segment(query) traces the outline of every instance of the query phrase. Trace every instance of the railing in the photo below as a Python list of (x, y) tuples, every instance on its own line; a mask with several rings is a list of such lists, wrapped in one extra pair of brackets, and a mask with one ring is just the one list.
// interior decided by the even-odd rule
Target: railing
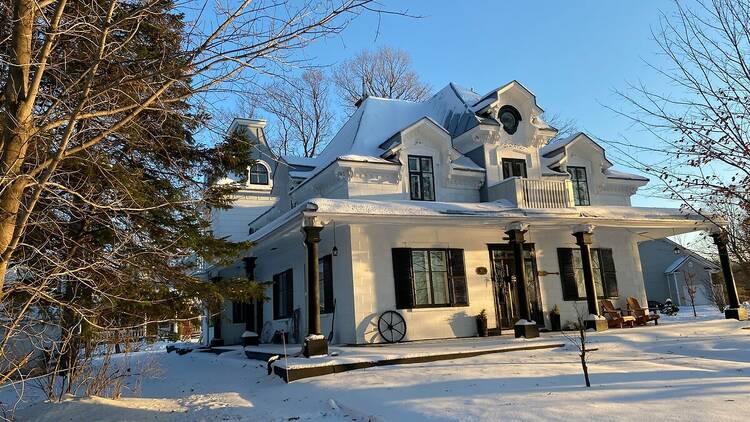
[(565, 208), (574, 206), (573, 192), (571, 180), (547, 180), (512, 177), (504, 180), (494, 185), (488, 187), (488, 201), (494, 201), (504, 199), (512, 203), (512, 205), (521, 208)]

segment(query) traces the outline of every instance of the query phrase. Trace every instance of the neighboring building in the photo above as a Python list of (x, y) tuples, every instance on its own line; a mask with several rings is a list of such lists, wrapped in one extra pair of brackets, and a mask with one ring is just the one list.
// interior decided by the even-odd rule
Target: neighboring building
[(688, 287), (695, 287), (695, 305), (712, 305), (707, 283), (713, 283), (712, 274), (722, 271), (719, 266), (696, 253), (666, 238), (645, 241), (639, 243), (639, 251), (645, 286), (648, 299), (663, 303), (668, 298), (672, 299), (674, 303), (680, 306), (686, 306), (691, 304)]
[(527, 312), (519, 295), (528, 296), (529, 316), (540, 326), (549, 326), (548, 312), (557, 305), (564, 324), (598, 311), (587, 304), (582, 256), (590, 254), (598, 296), (610, 298), (621, 308), (629, 295), (647, 303), (637, 243), (642, 240), (712, 228), (708, 222), (673, 209), (631, 207), (631, 196), (649, 181), (644, 177), (615, 170), (599, 144), (583, 133), (550, 142), (558, 131), (544, 122), (535, 95), (515, 80), (482, 96), (451, 83), (422, 103), (367, 97), (317, 158), (277, 157), (266, 146), (262, 120), (236, 120), (231, 130), (248, 130), (257, 142), (259, 163), (268, 172), (268, 180), (253, 173), (224, 181), (244, 184), (235, 209), (212, 213), (216, 233), (256, 243), (244, 258), (225, 268), (209, 267), (208, 278), (246, 276), (271, 283), (266, 304), (227, 304), (220, 333), (225, 343), (237, 343), (244, 328), (262, 328), (261, 340), (268, 341), (278, 329), (292, 333), (291, 341), (300, 342), (307, 329), (306, 264), (316, 250), (306, 247), (303, 227), (322, 227), (318, 249), (323, 335), (331, 333), (334, 343), (367, 343), (383, 341), (376, 326), (380, 314), (396, 309), (406, 322), (405, 340), (476, 336), (475, 315), (486, 309), (491, 329), (512, 328)]

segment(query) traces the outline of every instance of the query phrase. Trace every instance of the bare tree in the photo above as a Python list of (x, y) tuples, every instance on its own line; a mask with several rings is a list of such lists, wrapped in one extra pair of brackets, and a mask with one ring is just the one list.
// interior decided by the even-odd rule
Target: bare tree
[(585, 321), (583, 314), (578, 308), (576, 308), (577, 318), (576, 322), (572, 324), (577, 335), (573, 336), (568, 334), (563, 331), (563, 335), (578, 349), (586, 387), (591, 387), (588, 369), (588, 353), (594, 350), (588, 348), (588, 340)]
[(724, 312), (727, 305), (726, 297), (722, 283), (718, 283), (714, 281), (710, 276), (703, 281), (703, 288), (706, 295), (709, 301), (718, 308), (719, 312)]
[(557, 134), (549, 141), (552, 142), (557, 139), (563, 139), (573, 135), (581, 130), (578, 127), (578, 122), (574, 119), (563, 117), (560, 113), (549, 114), (545, 113), (542, 117), (546, 123), (558, 130)]
[[(652, 67), (664, 78), (663, 88), (648, 87), (642, 84), (631, 85), (629, 92), (620, 94), (633, 110), (622, 113), (653, 136), (657, 141), (647, 146), (637, 146), (627, 142), (610, 142), (619, 146), (631, 165), (649, 173), (662, 182), (664, 193), (670, 198), (681, 201), (685, 208), (719, 224), (715, 212), (727, 207), (739, 210), (746, 216), (750, 206), (750, 108), (748, 102), (750, 87), (750, 2), (731, 0), (695, 0), (689, 5), (675, 1), (674, 15), (663, 15), (660, 24), (652, 33), (660, 53), (670, 64)], [(738, 233), (730, 231), (731, 242), (747, 245), (747, 239), (735, 237)], [(733, 259), (741, 259), (735, 247)]]
[(322, 149), (329, 140), (332, 129), (334, 118), (329, 99), (329, 81), (323, 72), (317, 69), (311, 69), (304, 72), (300, 77), (277, 82), (269, 86), (257, 96), (257, 104), (275, 117), (270, 141), (275, 150), (282, 154), (292, 154), (313, 157)]
[[(197, 319), (191, 312), (204, 303), (214, 310), (224, 299), (223, 292), (260, 299), (263, 287), (245, 290), (239, 284), (201, 283), (194, 272), (200, 259), (222, 263), (249, 246), (212, 238), (202, 214), (204, 207), (227, 207), (236, 186), (205, 186), (203, 175), (215, 180), (219, 173), (246, 167), (248, 140), (232, 136), (211, 147), (196, 140), (193, 134), (210, 123), (206, 107), (227, 95), (282, 72), (295, 51), (320, 38), (339, 32), (364, 10), (373, 10), (369, 0), (312, 0), (292, 3), (284, 0), (218, 2), (124, 1), (9, 0), (0, 4), (0, 78), (4, 83), (0, 99), (0, 298), (3, 304), (0, 317), (0, 357), (8, 359), (8, 350), (20, 336), (28, 336), (35, 349), (45, 351), (58, 372), (69, 375), (77, 366), (79, 353), (96, 333), (143, 327), (145, 313), (152, 321)], [(0, 367), (0, 382), (29, 375), (25, 368), (33, 353), (22, 352)], [(33, 328), (51, 324), (57, 332)]]
[(697, 275), (694, 271), (682, 270), (683, 278), (689, 298), (691, 302), (692, 309), (695, 317), (697, 317), (697, 314), (695, 304), (695, 300), (698, 290), (698, 284)]
[(386, 98), (401, 99), (411, 101), (422, 101), (429, 96), (431, 89), (429, 85), (421, 81), (418, 75), (411, 69), (411, 58), (404, 50), (387, 47), (382, 47), (373, 52), (367, 50), (363, 51), (353, 58), (342, 63), (334, 70), (333, 79), (338, 91), (338, 95), (345, 106), (352, 108), (362, 99), (363, 94)]

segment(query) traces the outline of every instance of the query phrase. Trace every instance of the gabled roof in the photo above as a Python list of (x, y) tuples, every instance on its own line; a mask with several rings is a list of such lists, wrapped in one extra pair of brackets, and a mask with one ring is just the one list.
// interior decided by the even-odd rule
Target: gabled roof
[(667, 244), (670, 250), (675, 247), (680, 249), (680, 254), (664, 271), (665, 274), (670, 274), (679, 271), (682, 266), (692, 260), (705, 268), (709, 268), (713, 271), (719, 271), (719, 267), (714, 263), (695, 252), (682, 246), (668, 238), (663, 238), (659, 239), (653, 239), (648, 242), (659, 242)]
[(676, 259), (672, 264), (665, 269), (664, 274), (670, 274), (674, 273), (678, 271), (686, 264), (691, 261), (696, 262), (704, 268), (710, 269), (708, 271), (714, 272), (719, 271), (719, 267), (707, 260), (703, 258), (696, 255), (691, 255), (687, 256), (681, 256)]
[(604, 148), (583, 132), (578, 132), (565, 138), (555, 139), (540, 149), (540, 155), (545, 166), (549, 168), (557, 165), (561, 160), (567, 156), (569, 147), (579, 142), (587, 142), (592, 146), (599, 150), (604, 160), (605, 165), (602, 171), (607, 178), (614, 179), (638, 181), (649, 181), (648, 178), (638, 175), (610, 169), (613, 165), (606, 157), (606, 152)]

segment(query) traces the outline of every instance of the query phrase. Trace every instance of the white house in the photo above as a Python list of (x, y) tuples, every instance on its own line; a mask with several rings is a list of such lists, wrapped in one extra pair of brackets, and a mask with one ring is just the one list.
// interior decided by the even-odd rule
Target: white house
[[(691, 231), (716, 229), (702, 219), (673, 209), (631, 207), (631, 196), (649, 181), (644, 177), (615, 170), (602, 147), (584, 133), (550, 142), (558, 131), (544, 122), (535, 95), (515, 80), (482, 96), (452, 83), (422, 103), (366, 97), (324, 150), (315, 158), (275, 157), (262, 137), (263, 121), (237, 119), (231, 130), (247, 130), (256, 142), (258, 163), (244, 180), (232, 179), (245, 186), (234, 209), (212, 215), (218, 232), (238, 240), (249, 239), (256, 244), (233, 266), (209, 269), (209, 278), (243, 275), (271, 283), (266, 304), (226, 304), (220, 336), (224, 342), (237, 343), (244, 328), (262, 329), (261, 339), (268, 342), (276, 331), (290, 332), (290, 341), (301, 342), (305, 334), (323, 334), (336, 343), (370, 343), (393, 339), (415, 340), (477, 335), (475, 316), (485, 310), (490, 330), (514, 329), (518, 335), (534, 336), (536, 327), (549, 326), (549, 311), (558, 307), (564, 325), (582, 315), (601, 329), (597, 297), (607, 297), (623, 308), (628, 295), (647, 303), (637, 242)], [(320, 326), (317, 309), (307, 303), (320, 303)]]

